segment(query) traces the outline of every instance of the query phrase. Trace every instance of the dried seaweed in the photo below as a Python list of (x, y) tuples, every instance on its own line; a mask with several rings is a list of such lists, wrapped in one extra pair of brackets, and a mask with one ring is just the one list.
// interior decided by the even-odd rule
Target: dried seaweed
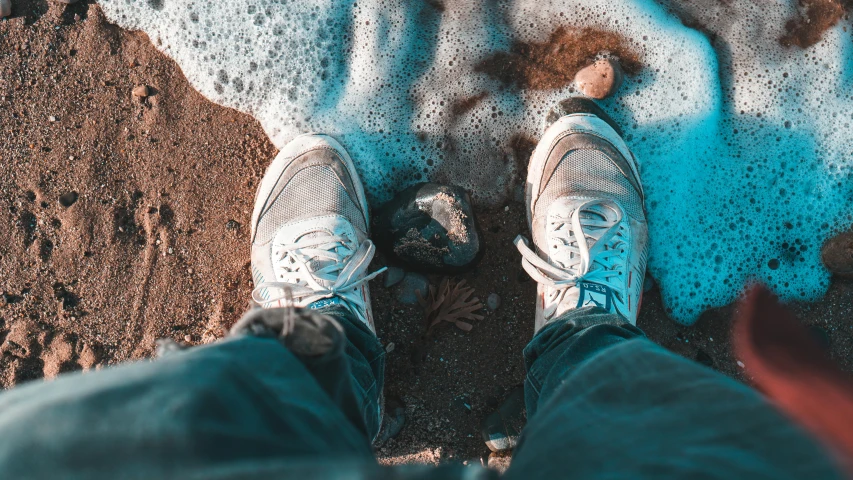
[(437, 289), (430, 284), (428, 295), (425, 299), (418, 290), (417, 294), (419, 303), (424, 310), (424, 317), (426, 329), (429, 333), (433, 328), (443, 322), (453, 323), (456, 327), (464, 331), (472, 330), (472, 325), (464, 320), (481, 320), (484, 316), (473, 313), (484, 307), (477, 297), (470, 298), (474, 292), (473, 288), (465, 286), (465, 279), (455, 284), (448, 278), (444, 278)]

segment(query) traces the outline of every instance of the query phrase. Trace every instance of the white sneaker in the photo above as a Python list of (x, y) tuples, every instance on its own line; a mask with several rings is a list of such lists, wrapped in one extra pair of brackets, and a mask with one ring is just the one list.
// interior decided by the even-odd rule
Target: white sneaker
[(527, 214), (536, 251), (531, 250), (526, 239), (519, 235), (514, 242), (522, 254), (522, 266), (538, 284), (538, 295), (535, 331), (569, 310), (594, 305), (619, 315), (635, 325), (640, 305), (648, 252), (648, 234), (643, 202), (644, 198), (636, 161), (610, 118), (589, 99), (573, 98), (562, 102), (549, 113), (546, 123), (550, 123), (531, 157), (526, 187)]
[(369, 228), (368, 208), (365, 193), (351, 158), (338, 142), (326, 135), (307, 134), (296, 138), (283, 148), (268, 169), (258, 189), (252, 220), (252, 270), (255, 288), (252, 293), (253, 300), (265, 308), (296, 306), (314, 309), (334, 304), (344, 305), (375, 333), (367, 282), (385, 269), (366, 276), (366, 271), (376, 249), (368, 238)]

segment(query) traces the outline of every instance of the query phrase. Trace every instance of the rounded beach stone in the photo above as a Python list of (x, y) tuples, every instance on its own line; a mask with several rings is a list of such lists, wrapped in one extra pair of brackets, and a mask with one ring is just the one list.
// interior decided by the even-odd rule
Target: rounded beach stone
[(140, 85), (135, 87), (132, 91), (132, 95), (135, 97), (144, 98), (149, 96), (150, 92), (148, 87), (144, 85)]
[(620, 86), (624, 76), (621, 67), (618, 62), (612, 59), (601, 59), (577, 72), (575, 78), (575, 82), (579, 90), (586, 96), (596, 99), (604, 99), (616, 91)]
[(418, 305), (418, 291), (422, 297), (426, 298), (429, 290), (429, 280), (423, 275), (415, 273), (407, 273), (401, 282), (398, 284), (396, 297), (399, 302), (410, 305)]
[(501, 304), (501, 299), (499, 295), (495, 293), (491, 293), (487, 298), (486, 304), (489, 309), (493, 311), (497, 310)]
[(853, 278), (853, 231), (848, 231), (835, 236), (828, 240), (824, 245), (821, 252), (822, 261), (828, 270), (834, 274), (849, 278)]
[(481, 435), (487, 447), (494, 452), (503, 452), (511, 450), (518, 444), (520, 434), (526, 423), (526, 410), (524, 400), (524, 390), (522, 385), (512, 390), (498, 409), (490, 414), (481, 423)]
[(410, 271), (445, 273), (458, 273), (471, 268), (480, 258), (483, 250), (469, 195), (462, 187), (431, 183), (422, 183), (409, 188), (400, 193), (378, 210), (373, 231), (376, 244), (389, 258), (401, 264)]
[(384, 286), (387, 288), (391, 287), (397, 284), (402, 281), (405, 275), (405, 271), (397, 267), (389, 267), (385, 274), (384, 281)]
[(3, 18), (11, 15), (11, 0), (0, 0), (0, 18)]

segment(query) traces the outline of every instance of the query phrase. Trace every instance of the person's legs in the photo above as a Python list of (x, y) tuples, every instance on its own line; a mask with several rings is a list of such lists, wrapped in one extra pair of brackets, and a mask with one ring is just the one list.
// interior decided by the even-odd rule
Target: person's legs
[(822, 450), (756, 392), (720, 374), (671, 353), (650, 342), (636, 326), (648, 250), (647, 228), (638, 166), (614, 123), (590, 100), (570, 99), (549, 112), (548, 126), (530, 161), (526, 194), (533, 249), (522, 236), (516, 240), (525, 270), (539, 283), (534, 337), (524, 352), (528, 371), (525, 392), (529, 420), (507, 474), (509, 478), (658, 478), (662, 476), (694, 478), (833, 478), (835, 471)]
[(642, 332), (619, 316), (588, 308), (573, 311), (542, 328), (524, 351), (529, 375), (525, 387), (529, 422), (516, 449), (506, 478), (841, 478), (825, 451), (788, 419), (783, 416), (757, 392), (740, 383), (661, 348), (645, 338)]
[[(385, 351), (374, 333), (343, 306), (332, 305), (313, 310), (304, 310), (293, 319), (298, 320), (292, 327), (285, 327), (284, 322), (287, 313), (284, 309), (254, 310), (246, 314), (231, 331), (233, 335), (273, 336), (279, 339), (297, 359), (353, 425), (371, 441), (377, 436), (382, 423), (380, 403), (384, 382)], [(333, 320), (323, 331), (313, 328), (305, 328), (305, 316), (312, 317), (312, 311)], [(327, 348), (335, 354), (326, 353), (318, 354), (316, 350), (322, 351)], [(280, 334), (284, 328), (291, 328), (286, 335)]]
[(559, 321), (553, 322), (538, 332), (524, 350), (527, 373), (525, 381), (525, 402), (528, 418), (533, 417), (541, 404), (551, 396), (557, 387), (561, 385), (574, 368), (608, 347), (635, 338), (644, 338), (643, 332), (620, 317), (595, 307), (586, 307), (565, 313)]
[(346, 333), (346, 352), (354, 381), (340, 389), (339, 375), (344, 375), (343, 366), (334, 363), (333, 368), (315, 376), (325, 388), (326, 379), (333, 383), (326, 390), (333, 398), (356, 397), (338, 404), (355, 424), (363, 421), (365, 434), (372, 440), (378, 433), (381, 421), (381, 400), (384, 369), (384, 352), (376, 337), (367, 282), (381, 272), (368, 275), (366, 271), (375, 251), (369, 236), (369, 214), (366, 196), (354, 164), (343, 146), (325, 134), (305, 134), (297, 137), (282, 149), (269, 167), (259, 186), (252, 217), (251, 265), (254, 284), (253, 299), (261, 308), (297, 307), (334, 314)]
[[(283, 309), (250, 311), (227, 339), (210, 345), (171, 352), (157, 360), (126, 365), (89, 373), (64, 375), (52, 382), (34, 382), (0, 394), (0, 478), (173, 478), (241, 476), (274, 471), (325, 471), (335, 466), (371, 472), (376, 467), (369, 440), (379, 428), (377, 404), (384, 358), (381, 346), (343, 312), (325, 311), (329, 316), (306, 310), (289, 315)], [(288, 336), (279, 335), (287, 323)], [(334, 458), (331, 465), (322, 459)]]

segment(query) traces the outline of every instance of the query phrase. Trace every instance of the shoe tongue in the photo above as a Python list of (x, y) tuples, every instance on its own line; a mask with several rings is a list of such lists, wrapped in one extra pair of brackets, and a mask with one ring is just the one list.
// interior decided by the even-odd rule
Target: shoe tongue
[[(567, 239), (568, 232), (571, 231), (575, 242), (580, 242), (582, 237), (586, 242), (587, 248), (592, 250), (607, 230), (607, 228), (595, 227), (591, 227), (587, 225), (587, 221), (607, 222), (608, 218), (601, 210), (601, 205), (590, 205), (580, 211), (578, 215), (580, 219), (581, 227), (581, 231), (575, 231), (574, 226), (571, 219), (563, 217), (564, 224), (561, 228), (561, 232), (554, 232), (550, 235), (555, 235), (561, 239)], [(549, 252), (552, 258), (564, 267), (572, 262), (573, 257), (576, 261), (578, 253), (572, 253), (567, 250), (561, 249), (556, 249)], [(595, 269), (591, 265), (589, 269)]]
[(607, 217), (598, 211), (594, 210), (592, 206), (586, 208), (579, 213), (579, 217), (583, 220), (595, 220), (606, 221)]
[(606, 228), (591, 228), (586, 225), (588, 220), (607, 222), (607, 217), (598, 210), (602, 207), (598, 205), (591, 205), (579, 212), (580, 223), (583, 228), (583, 232), (575, 232), (576, 237), (582, 234), (586, 236), (588, 244), (590, 248), (600, 239), (602, 234), (606, 231)]

